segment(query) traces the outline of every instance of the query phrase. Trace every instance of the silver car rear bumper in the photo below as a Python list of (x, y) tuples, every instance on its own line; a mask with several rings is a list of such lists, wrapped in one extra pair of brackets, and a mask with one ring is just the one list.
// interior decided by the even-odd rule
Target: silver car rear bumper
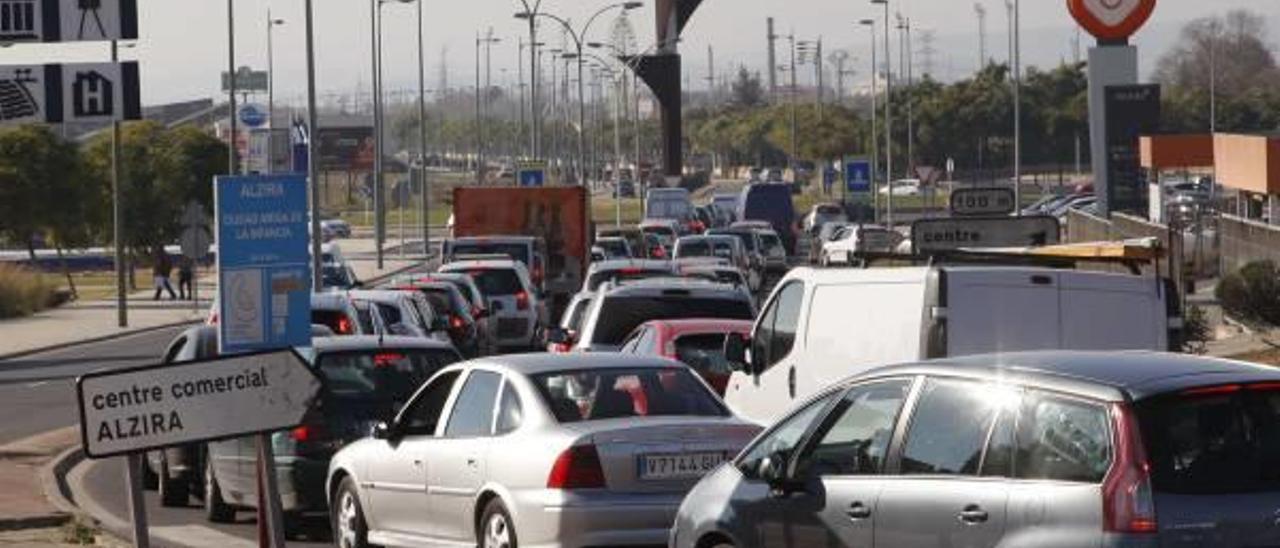
[(606, 492), (539, 490), (520, 496), (514, 519), (521, 546), (578, 548), (583, 546), (638, 545), (665, 546), (683, 494), (619, 494)]

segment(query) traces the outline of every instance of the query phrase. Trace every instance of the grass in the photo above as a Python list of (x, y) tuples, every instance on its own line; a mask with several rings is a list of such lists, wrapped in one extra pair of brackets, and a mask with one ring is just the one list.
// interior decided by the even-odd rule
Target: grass
[(56, 286), (47, 275), (14, 265), (0, 264), (0, 319), (28, 316), (47, 308), (53, 304)]

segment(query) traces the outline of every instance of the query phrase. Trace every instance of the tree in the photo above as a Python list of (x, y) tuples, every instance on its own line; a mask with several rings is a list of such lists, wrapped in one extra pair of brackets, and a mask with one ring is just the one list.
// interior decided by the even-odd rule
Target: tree
[(6, 175), (0, 179), (0, 229), (11, 240), (25, 245), (31, 258), (35, 259), (35, 239), (54, 230), (68, 239), (76, 231), (75, 227), (85, 218), (88, 194), (83, 192), (79, 158), (75, 146), (63, 141), (45, 125), (26, 125), (0, 131), (0, 167)]
[(759, 74), (749, 73), (745, 67), (740, 67), (736, 79), (732, 84), (732, 106), (739, 108), (753, 108), (765, 104), (764, 91)]

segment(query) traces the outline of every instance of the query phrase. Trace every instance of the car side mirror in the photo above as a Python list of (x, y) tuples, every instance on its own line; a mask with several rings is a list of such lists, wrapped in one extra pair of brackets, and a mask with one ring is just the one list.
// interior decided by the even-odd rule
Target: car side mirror
[(390, 440), (392, 437), (392, 427), (386, 422), (380, 421), (372, 427), (371, 435), (374, 439), (383, 440)]
[(729, 333), (726, 337), (724, 345), (724, 354), (731, 367), (736, 371), (747, 372), (747, 362), (746, 349), (748, 345), (747, 338), (739, 333)]
[(757, 471), (758, 477), (768, 485), (772, 494), (779, 497), (788, 495), (801, 490), (800, 484), (788, 475), (786, 454), (780, 450), (767, 456), (761, 460)]

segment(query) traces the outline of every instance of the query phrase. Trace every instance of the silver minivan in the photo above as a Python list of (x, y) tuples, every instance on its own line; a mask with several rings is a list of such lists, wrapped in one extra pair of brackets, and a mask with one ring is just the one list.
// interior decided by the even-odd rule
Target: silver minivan
[(669, 538), (671, 548), (820, 546), (965, 547), (1194, 547), (1280, 546), (1280, 370), (1245, 363), (1153, 352), (1038, 352), (961, 358), (881, 368), (839, 383), (803, 403), (754, 441), (734, 461), (704, 478), (684, 500)]

